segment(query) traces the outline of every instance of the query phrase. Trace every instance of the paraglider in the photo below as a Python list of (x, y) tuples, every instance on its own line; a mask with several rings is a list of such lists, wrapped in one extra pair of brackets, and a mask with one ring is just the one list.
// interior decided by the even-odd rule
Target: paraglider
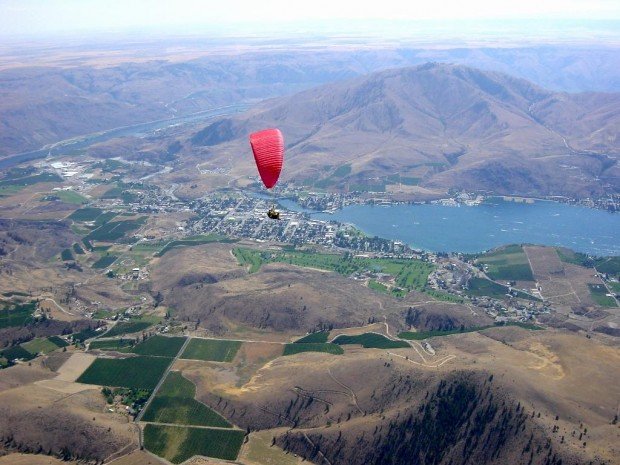
[[(250, 135), (250, 143), (261, 180), (267, 189), (271, 189), (276, 185), (282, 169), (284, 153), (284, 142), (282, 134), (280, 130), (272, 128), (256, 132)], [(267, 212), (267, 216), (271, 219), (280, 219), (280, 213), (273, 207)]]

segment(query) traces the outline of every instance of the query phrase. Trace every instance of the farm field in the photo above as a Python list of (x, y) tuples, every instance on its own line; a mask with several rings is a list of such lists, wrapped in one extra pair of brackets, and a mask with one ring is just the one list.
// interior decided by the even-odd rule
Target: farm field
[(236, 460), (244, 437), (244, 432), (240, 430), (231, 430), (170, 426), (147, 424), (144, 429), (144, 441), (146, 449), (175, 464), (181, 463), (195, 455), (200, 455), (227, 460)]
[(77, 380), (77, 382), (105, 386), (134, 388), (145, 389), (153, 389), (157, 384), (168, 366), (171, 362), (171, 358), (142, 356), (121, 359), (108, 359), (100, 358), (96, 359), (82, 375)]
[(343, 349), (339, 345), (331, 343), (304, 343), (294, 342), (296, 343), (286, 344), (284, 350), (283, 355), (287, 356), (305, 352), (320, 352), (327, 353), (335, 355), (340, 355), (344, 353)]
[(94, 240), (99, 241), (110, 242), (118, 240), (122, 238), (127, 234), (141, 227), (146, 221), (147, 217), (141, 217), (137, 219), (106, 222), (98, 228), (94, 230), (85, 237), (84, 240), (92, 241)]
[(60, 348), (68, 346), (68, 345), (65, 341), (55, 335), (54, 337), (34, 339), (21, 345), (22, 348), (35, 355), (39, 353), (48, 353)]
[(193, 246), (195, 246), (215, 242), (222, 242), (229, 243), (236, 242), (236, 240), (227, 238), (228, 237), (216, 234), (210, 234), (206, 235), (201, 235), (188, 238), (181, 240), (177, 240), (171, 241), (164, 245), (154, 256), (160, 257), (169, 251), (175, 248)]
[(476, 263), (484, 264), (487, 275), (494, 280), (511, 281), (535, 281), (526, 255), (521, 245), (510, 245), (502, 247), (482, 255), (477, 258)]
[(33, 354), (18, 345), (11, 348), (0, 351), (0, 357), (10, 361), (11, 360), (19, 359), (30, 360), (34, 358), (36, 354)]
[(495, 298), (504, 298), (508, 291), (507, 287), (483, 278), (474, 277), (469, 280), (468, 285), (468, 289), (464, 291), (467, 295), (482, 296), (487, 296)]
[(525, 323), (507, 323), (500, 325), (491, 325), (475, 327), (463, 328), (448, 330), (422, 331), (415, 332), (409, 331), (402, 332), (398, 334), (399, 338), (410, 340), (422, 340), (433, 337), (437, 337), (481, 331), (491, 328), (512, 327), (516, 326), (524, 329), (535, 330), (543, 330), (543, 328), (536, 325)]
[(124, 339), (120, 339), (106, 340), (96, 340), (92, 341), (89, 345), (89, 349), (108, 350), (113, 350), (126, 352), (134, 345), (135, 341), (134, 339)]
[(169, 423), (183, 425), (210, 426), (224, 428), (233, 428), (230, 423), (203, 403), (195, 400), (196, 388), (194, 384), (176, 371), (171, 371), (162, 385), (142, 418), (144, 422)]
[(181, 356), (184, 359), (189, 359), (224, 362), (231, 362), (234, 358), (241, 345), (240, 341), (221, 340), (209, 339), (201, 339), (193, 338), (189, 343)]
[(434, 265), (418, 260), (410, 260), (375, 258), (350, 257), (342, 255), (302, 251), (265, 252), (246, 248), (235, 248), (232, 252), (241, 264), (250, 266), (249, 272), (253, 273), (259, 270), (262, 264), (275, 262), (284, 263), (305, 267), (317, 268), (336, 272), (345, 276), (366, 271), (386, 273), (392, 275), (400, 289), (395, 289), (391, 292), (397, 296), (402, 296), (412, 290), (423, 291), (426, 287), (428, 276), (434, 269)]
[(23, 326), (31, 317), (35, 310), (36, 304), (34, 301), (29, 303), (11, 304), (4, 304), (0, 309), (0, 329), (10, 327)]
[(602, 284), (588, 284), (588, 286), (592, 299), (600, 306), (609, 308), (617, 306), (615, 301), (613, 297), (607, 295), (608, 291), (606, 287)]
[(360, 335), (354, 336), (341, 335), (336, 337), (332, 342), (335, 344), (343, 345), (354, 344), (359, 344), (366, 348), (390, 349), (395, 348), (407, 348), (411, 346), (405, 341), (393, 341), (382, 335), (373, 333), (365, 333)]
[[(502, 299), (505, 298), (509, 291), (508, 287), (489, 280), (484, 278), (472, 277), (468, 283), (468, 288), (464, 292), (469, 295), (478, 296), (486, 296), (498, 299)], [(535, 297), (517, 290), (516, 293), (516, 297), (529, 300), (540, 300)]]
[(130, 352), (142, 355), (159, 356), (172, 358), (176, 356), (185, 341), (185, 337), (169, 337), (156, 335), (149, 338), (145, 341), (138, 344), (133, 347)]
[(99, 269), (104, 269), (108, 267), (114, 263), (118, 258), (118, 256), (116, 255), (104, 255), (92, 265), (92, 268)]
[(61, 253), (61, 259), (64, 261), (69, 261), (74, 260), (73, 254), (72, 253), (70, 249), (64, 249)]
[(293, 342), (295, 343), (326, 343), (328, 339), (329, 335), (329, 331), (318, 331), (320, 332), (315, 332), (301, 338)]
[(68, 218), (74, 221), (79, 222), (94, 222), (97, 227), (109, 221), (117, 215), (113, 212), (105, 212), (99, 208), (91, 207), (84, 207), (86, 208), (81, 208), (73, 212)]
[(0, 181), (0, 188), (11, 187), (15, 187), (19, 188), (28, 186), (40, 183), (51, 182), (62, 182), (63, 179), (59, 176), (53, 173), (44, 172), (39, 174), (29, 176), (19, 177), (6, 177)]
[(70, 204), (80, 205), (88, 203), (88, 199), (76, 192), (71, 190), (63, 190), (52, 193), (51, 195), (59, 198), (62, 202)]
[(82, 342), (88, 339), (92, 338), (96, 336), (101, 335), (101, 333), (92, 328), (87, 328), (79, 332), (72, 335), (73, 340), (76, 341)]
[(609, 257), (599, 258), (595, 259), (594, 264), (598, 272), (620, 277), (620, 259), (619, 255), (614, 257)]
[(137, 320), (138, 321), (121, 322), (116, 324), (115, 326), (105, 333), (105, 337), (111, 337), (139, 332), (147, 328), (153, 324), (153, 323), (149, 321), (145, 321)]

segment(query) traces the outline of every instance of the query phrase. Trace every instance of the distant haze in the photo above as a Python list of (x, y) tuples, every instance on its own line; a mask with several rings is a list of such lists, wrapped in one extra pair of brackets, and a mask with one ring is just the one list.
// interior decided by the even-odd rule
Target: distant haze
[[(417, 2), (392, 0), (374, 1), (344, 1), (322, 0), (295, 2), (280, 0), (253, 1), (249, 0), (208, 1), (192, 0), (134, 0), (130, 2), (119, 0), (5, 0), (0, 3), (0, 36), (46, 36), (67, 33), (100, 33), (106, 31), (154, 31), (204, 33), (242, 33), (249, 34), (269, 31), (304, 32), (333, 32), (366, 31), (370, 33), (416, 34), (418, 27), (411, 27), (412, 21), (419, 27), (422, 22), (439, 32), (483, 34), (490, 28), (498, 31), (505, 26), (526, 35), (533, 33), (523, 20), (538, 19), (532, 28), (550, 28), (560, 35), (567, 30), (571, 33), (602, 28), (613, 32), (615, 25), (608, 23), (620, 20), (620, 2), (613, 0), (524, 0), (517, 2), (500, 2), (489, 0)], [(593, 24), (592, 20), (605, 20), (605, 24)], [(520, 21), (515, 29), (515, 20)]]

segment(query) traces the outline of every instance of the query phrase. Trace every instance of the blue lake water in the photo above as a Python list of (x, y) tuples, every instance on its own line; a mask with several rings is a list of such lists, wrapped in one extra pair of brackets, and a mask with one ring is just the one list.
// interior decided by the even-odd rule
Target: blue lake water
[[(351, 223), (368, 235), (403, 241), (413, 247), (431, 251), (445, 251), (469, 253), (479, 252), (510, 243), (528, 243), (544, 245), (565, 246), (574, 250), (594, 255), (620, 255), (620, 214), (613, 214), (605, 211), (547, 201), (536, 201), (532, 204), (509, 202), (498, 199), (490, 199), (480, 205), (454, 207), (434, 204), (377, 206), (367, 205), (352, 205), (337, 211), (333, 214), (321, 213), (312, 213), (313, 218)], [(303, 210), (296, 203), (289, 200), (279, 200), (280, 204), (286, 208), (297, 211)]]

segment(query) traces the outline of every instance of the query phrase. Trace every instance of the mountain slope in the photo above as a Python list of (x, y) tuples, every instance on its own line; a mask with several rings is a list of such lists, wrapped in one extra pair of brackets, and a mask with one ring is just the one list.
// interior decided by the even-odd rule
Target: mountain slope
[[(263, 127), (278, 126), (285, 134), (288, 162), (283, 175), (285, 180), (313, 182), (320, 178), (323, 184), (345, 189), (360, 184), (388, 185), (388, 189), (398, 190), (404, 180), (419, 180), (422, 187), (440, 192), (452, 188), (532, 195), (564, 195), (585, 196), (620, 189), (617, 159), (620, 149), (618, 138), (620, 123), (620, 94), (577, 94), (555, 93), (508, 75), (452, 65), (430, 63), (417, 67), (383, 71), (360, 78), (319, 87), (289, 97), (271, 100), (245, 115), (215, 123), (192, 136), (193, 151), (201, 146), (215, 164), (229, 164), (235, 174), (252, 175), (251, 159), (239, 159), (237, 153), (245, 153), (247, 133)], [(340, 165), (349, 165), (351, 169), (346, 175), (334, 170)]]

